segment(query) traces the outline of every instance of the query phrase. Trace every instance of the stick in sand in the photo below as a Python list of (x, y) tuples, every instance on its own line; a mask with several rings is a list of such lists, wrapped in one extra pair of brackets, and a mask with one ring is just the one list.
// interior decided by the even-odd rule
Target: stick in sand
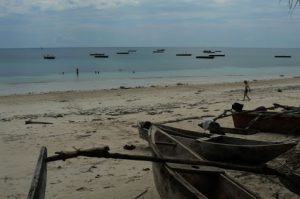
[(26, 123), (24, 124), (54, 124), (50, 122), (45, 122), (35, 121), (28, 120), (24, 122)]

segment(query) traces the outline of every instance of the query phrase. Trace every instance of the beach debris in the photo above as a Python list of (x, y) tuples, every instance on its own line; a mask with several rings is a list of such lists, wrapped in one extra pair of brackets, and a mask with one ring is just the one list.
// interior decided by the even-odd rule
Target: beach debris
[(98, 167), (94, 165), (93, 165), (91, 166), (86, 170), (81, 171), (80, 169), (81, 174), (82, 173), (86, 173), (91, 172), (92, 174), (93, 171), (91, 170)]
[(99, 178), (103, 176), (98, 174), (94, 177), (97, 178)]
[(3, 118), (0, 120), (4, 122), (8, 122), (14, 119), (11, 118)]
[(133, 145), (127, 145), (127, 144), (123, 146), (123, 149), (128, 150), (134, 150), (136, 147)]
[(120, 89), (133, 89), (130, 87), (120, 86)]
[(64, 100), (60, 100), (57, 102), (68, 102), (68, 100), (62, 99)]
[(102, 187), (105, 189), (116, 187), (113, 185), (108, 185), (106, 186)]
[(278, 92), (282, 92), (282, 90), (281, 89), (277, 89)]
[(28, 120), (24, 122), (26, 123), (24, 124), (54, 124), (50, 122), (45, 122), (35, 121)]
[(88, 137), (92, 136), (89, 134), (85, 134), (87, 135), (77, 135), (76, 138), (79, 139)]
[(85, 187), (80, 187), (75, 190), (77, 191), (93, 191), (93, 189)]
[(148, 188), (145, 189), (145, 190), (135, 197), (133, 198), (136, 199), (137, 199), (141, 197), (146, 193), (148, 192)]
[(42, 116), (44, 117), (49, 117), (56, 118), (63, 117), (63, 114), (58, 113), (60, 114), (54, 113), (47, 113)]

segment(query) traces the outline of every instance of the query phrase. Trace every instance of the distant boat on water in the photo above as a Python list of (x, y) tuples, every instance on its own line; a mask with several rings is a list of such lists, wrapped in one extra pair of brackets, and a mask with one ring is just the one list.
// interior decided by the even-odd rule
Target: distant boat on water
[(217, 50), (213, 51), (209, 50), (203, 50), (203, 53), (210, 53), (223, 52), (221, 50)]
[(161, 53), (165, 52), (165, 49), (157, 49), (152, 52), (154, 53)]
[(44, 55), (43, 58), (46, 59), (55, 59), (55, 56), (53, 55)]
[(206, 56), (196, 56), (196, 58), (205, 59), (214, 59), (214, 56), (210, 55)]
[(176, 56), (191, 56), (193, 54), (187, 53), (178, 53), (180, 54), (176, 54)]
[(215, 51), (207, 50), (203, 50), (203, 53), (215, 53)]
[(219, 57), (225, 57), (225, 54), (213, 54), (211, 55), (208, 56)]
[(104, 53), (91, 53), (88, 55), (92, 56), (105, 55)]
[(273, 57), (278, 58), (291, 58), (291, 56), (289, 55), (276, 55)]
[(110, 56), (103, 54), (97, 54), (99, 55), (94, 55), (94, 58), (108, 58)]
[(129, 54), (129, 52), (118, 52), (115, 54)]

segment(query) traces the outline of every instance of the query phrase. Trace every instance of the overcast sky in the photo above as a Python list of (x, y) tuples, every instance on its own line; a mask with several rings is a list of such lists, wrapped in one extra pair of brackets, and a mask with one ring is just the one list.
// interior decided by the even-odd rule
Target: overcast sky
[(291, 14), (287, 4), (288, 0), (157, 0), (0, 0), (0, 48), (29, 47), (93, 47), (146, 46), (180, 46), (219, 47), (300, 47), (300, 5)]

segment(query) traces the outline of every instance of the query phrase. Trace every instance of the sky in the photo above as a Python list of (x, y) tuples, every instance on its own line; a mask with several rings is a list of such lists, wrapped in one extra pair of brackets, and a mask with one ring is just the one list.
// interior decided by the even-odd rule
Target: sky
[(146, 46), (181, 47), (252, 47), (275, 48), (300, 48), (300, 5), (291, 12), (288, 6), (288, 0), (156, 0), (0, 0), (0, 48), (61, 47), (142, 47)]

